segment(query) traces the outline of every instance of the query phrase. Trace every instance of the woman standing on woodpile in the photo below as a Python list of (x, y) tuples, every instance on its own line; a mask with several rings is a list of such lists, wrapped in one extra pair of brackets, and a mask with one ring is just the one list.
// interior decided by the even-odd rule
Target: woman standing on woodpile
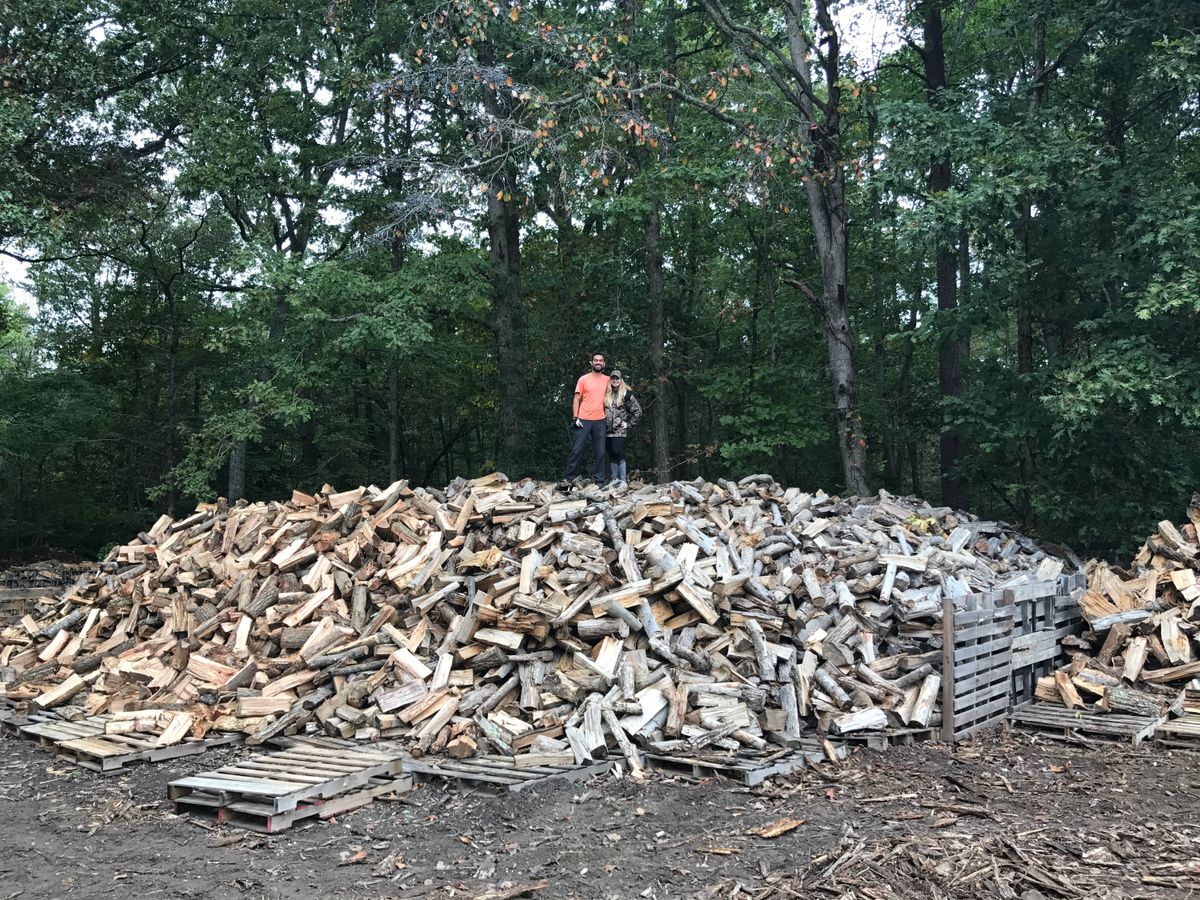
[(607, 451), (612, 481), (624, 485), (627, 481), (627, 461), (625, 451), (626, 439), (629, 427), (636, 424), (642, 415), (642, 409), (632, 391), (624, 381), (620, 370), (614, 370), (610, 376), (610, 382), (605, 395), (605, 405), (607, 425)]

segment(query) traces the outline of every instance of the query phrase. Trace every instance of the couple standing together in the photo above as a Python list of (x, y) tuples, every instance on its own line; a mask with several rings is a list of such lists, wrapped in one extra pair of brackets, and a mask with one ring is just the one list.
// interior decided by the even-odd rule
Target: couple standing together
[(588, 437), (592, 439), (595, 456), (594, 481), (600, 485), (606, 484), (605, 461), (607, 455), (612, 481), (624, 483), (627, 479), (627, 462), (625, 454), (625, 443), (629, 427), (636, 424), (642, 413), (641, 407), (618, 370), (613, 370), (609, 376), (604, 374), (606, 360), (604, 354), (596, 353), (591, 356), (591, 371), (579, 378), (574, 391), (572, 408), (574, 432), (571, 450), (563, 480), (568, 481), (575, 476), (580, 466)]

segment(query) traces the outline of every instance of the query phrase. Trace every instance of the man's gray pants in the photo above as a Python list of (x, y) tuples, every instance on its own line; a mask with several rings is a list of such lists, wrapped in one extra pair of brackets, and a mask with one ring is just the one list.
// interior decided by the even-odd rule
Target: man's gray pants
[(597, 484), (604, 484), (606, 480), (606, 419), (581, 420), (582, 425), (574, 430), (572, 445), (563, 480), (568, 480), (574, 477), (580, 468), (587, 439), (591, 436), (595, 455), (595, 464), (593, 479)]

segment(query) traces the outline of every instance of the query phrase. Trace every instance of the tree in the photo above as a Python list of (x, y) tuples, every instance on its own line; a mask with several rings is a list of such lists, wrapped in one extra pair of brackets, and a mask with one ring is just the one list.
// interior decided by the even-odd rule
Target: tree
[[(774, 34), (745, 25), (743, 17), (735, 18), (720, 0), (703, 0), (703, 5), (715, 26), (747, 62), (753, 64), (770, 82), (799, 122), (793, 138), (810, 171), (803, 181), (820, 266), (821, 288), (818, 294), (796, 279), (790, 282), (818, 305), (823, 315), (830, 378), (832, 382), (837, 444), (847, 491), (861, 495), (869, 494), (865, 435), (860, 414), (849, 300), (849, 216), (846, 194), (841, 44), (829, 0), (816, 0), (815, 28), (810, 28), (807, 4), (801, 0), (787, 0), (780, 9), (764, 11), (777, 13), (783, 24), (782, 32)], [(824, 79), (819, 91), (810, 71), (814, 64)]]

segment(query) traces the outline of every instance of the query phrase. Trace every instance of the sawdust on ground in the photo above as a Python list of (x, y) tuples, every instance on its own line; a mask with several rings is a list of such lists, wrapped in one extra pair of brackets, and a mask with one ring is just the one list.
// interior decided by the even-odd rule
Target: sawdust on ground
[(750, 789), (728, 782), (654, 776), (644, 785), (606, 778), (527, 794), (496, 795), (423, 785), (403, 796), (327, 822), (307, 822), (272, 837), (175, 816), (165, 799), (167, 782), (247, 753), (241, 748), (131, 770), (124, 776), (102, 778), (6, 735), (0, 738), (0, 900), (22, 897), (351, 898), (685, 898), (1047, 898), (1179, 898), (1200, 896), (1200, 753), (1120, 746), (1084, 748), (997, 733), (953, 748), (934, 744), (855, 754), (848, 763)]

